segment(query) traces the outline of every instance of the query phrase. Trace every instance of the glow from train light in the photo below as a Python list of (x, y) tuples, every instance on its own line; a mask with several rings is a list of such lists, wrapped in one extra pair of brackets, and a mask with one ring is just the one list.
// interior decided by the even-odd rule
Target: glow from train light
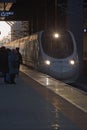
[(50, 61), (48, 59), (47, 61), (46, 59), (45, 64), (50, 65)]
[(54, 36), (55, 38), (59, 38), (59, 34), (57, 33), (55, 33)]
[(73, 65), (75, 64), (75, 61), (74, 60), (70, 60), (70, 64)]
[(49, 85), (49, 80), (50, 79), (46, 78), (46, 85)]

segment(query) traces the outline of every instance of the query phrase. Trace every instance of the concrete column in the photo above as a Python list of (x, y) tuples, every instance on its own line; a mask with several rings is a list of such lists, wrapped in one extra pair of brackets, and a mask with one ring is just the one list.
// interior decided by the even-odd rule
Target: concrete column
[(83, 0), (68, 0), (67, 7), (68, 5), (67, 12), (67, 28), (73, 32), (76, 39), (77, 44), (77, 48), (79, 57), (80, 69), (80, 74), (84, 73), (83, 72)]

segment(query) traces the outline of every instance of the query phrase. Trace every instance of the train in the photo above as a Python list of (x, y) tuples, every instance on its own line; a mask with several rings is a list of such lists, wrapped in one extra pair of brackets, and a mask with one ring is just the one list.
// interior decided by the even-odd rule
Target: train
[(76, 81), (78, 77), (79, 73), (79, 62), (77, 49), (76, 42), (75, 38), (72, 32), (68, 30), (66, 30), (59, 32), (54, 32), (47, 30), (43, 30), (28, 36), (15, 40), (9, 43), (4, 44), (5, 47), (13, 49), (17, 47), (21, 48), (20, 49), (20, 53), (22, 54), (23, 61), (23, 64), (34, 68), (35, 69), (41, 72), (51, 76), (66, 83), (72, 83)]

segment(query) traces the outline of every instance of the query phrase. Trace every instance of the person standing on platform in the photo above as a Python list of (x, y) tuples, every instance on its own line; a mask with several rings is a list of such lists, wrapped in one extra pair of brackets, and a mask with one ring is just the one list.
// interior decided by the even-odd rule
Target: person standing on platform
[(18, 73), (19, 75), (20, 64), (22, 64), (22, 56), (20, 52), (19, 51), (19, 47), (16, 48), (16, 49), (18, 57), (18, 61), (17, 59), (18, 65)]
[(18, 65), (17, 58), (18, 60), (17, 53), (16, 49), (12, 49), (14, 50), (9, 50), (8, 59), (9, 73), (10, 80), (9, 83), (11, 84), (15, 84), (16, 83), (15, 80), (16, 76), (18, 73)]
[(4, 76), (4, 82), (6, 82), (6, 74), (9, 70), (8, 65), (8, 56), (6, 48), (3, 46), (0, 48), (0, 73), (1, 71), (3, 78)]

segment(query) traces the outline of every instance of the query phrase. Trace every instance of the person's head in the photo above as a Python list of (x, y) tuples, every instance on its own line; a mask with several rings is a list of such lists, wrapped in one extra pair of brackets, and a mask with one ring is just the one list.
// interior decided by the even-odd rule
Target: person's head
[(5, 50), (6, 49), (5, 46), (1, 46), (1, 50)]
[(12, 52), (15, 54), (17, 54), (17, 50), (16, 49), (12, 49)]
[(8, 50), (6, 51), (11, 52), (11, 49), (9, 48), (6, 49)]
[(19, 51), (19, 47), (16, 47), (16, 50)]

